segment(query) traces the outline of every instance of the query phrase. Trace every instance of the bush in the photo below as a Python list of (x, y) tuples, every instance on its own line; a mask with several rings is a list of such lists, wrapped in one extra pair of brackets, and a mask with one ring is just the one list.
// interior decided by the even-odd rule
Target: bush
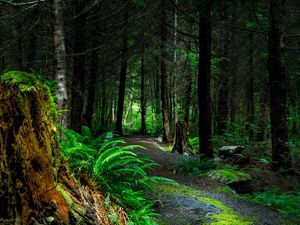
[(185, 175), (197, 175), (204, 176), (207, 171), (212, 169), (215, 168), (214, 161), (215, 160), (211, 159), (203, 158), (201, 155), (200, 157), (194, 158), (184, 158), (179, 160), (174, 163), (174, 167), (175, 167), (177, 173)]
[(246, 195), (247, 197), (265, 205), (270, 206), (276, 209), (283, 214), (291, 216), (296, 216), (300, 218), (300, 192), (294, 192), (279, 194), (277, 193), (276, 189), (272, 189), (264, 192), (257, 193), (250, 195)]
[(128, 146), (122, 145), (126, 142), (123, 139), (115, 136), (111, 131), (95, 139), (93, 138), (89, 128), (83, 127), (81, 135), (71, 130), (65, 130), (66, 139), (61, 142), (63, 152), (76, 175), (84, 173), (92, 176), (99, 186), (107, 192), (127, 210), (130, 220), (130, 224), (156, 224), (154, 217), (156, 216), (152, 208), (154, 201), (147, 199), (145, 191), (152, 192), (152, 184), (160, 182), (171, 182), (170, 180), (159, 177), (149, 176), (144, 170), (151, 168), (155, 163), (148, 159), (141, 159), (131, 150), (135, 148), (141, 148), (141, 146), (133, 145)]

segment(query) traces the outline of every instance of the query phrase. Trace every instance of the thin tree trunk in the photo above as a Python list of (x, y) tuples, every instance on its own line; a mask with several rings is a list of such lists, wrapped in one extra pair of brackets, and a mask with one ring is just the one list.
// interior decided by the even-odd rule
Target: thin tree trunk
[(83, 111), (84, 105), (85, 73), (86, 73), (85, 68), (85, 61), (86, 57), (83, 53), (85, 50), (85, 33), (86, 13), (82, 12), (83, 7), (84, 9), (84, 4), (83, 0), (76, 0), (75, 6), (75, 10), (74, 29), (74, 46), (73, 53), (74, 51), (73, 64), (73, 73), (72, 94), (71, 117), (71, 128), (77, 132), (81, 132), (81, 127), (83, 123)]
[(145, 78), (144, 57), (144, 38), (143, 36), (142, 43), (141, 60), (141, 99), (141, 134), (143, 135), (147, 133), (146, 128), (146, 107), (145, 90)]
[(161, 97), (162, 103), (163, 125), (163, 129), (164, 133), (163, 137), (163, 141), (167, 143), (171, 143), (173, 141), (170, 132), (169, 111), (169, 99), (168, 82), (168, 78), (166, 68), (166, 59), (167, 55), (166, 48), (167, 33), (166, 22), (167, 17), (166, 12), (166, 4), (165, 0), (161, 0), (161, 25), (160, 23), (161, 29), (161, 47), (160, 45), (161, 51)]
[(247, 102), (247, 114), (246, 131), (250, 132), (249, 133), (249, 139), (252, 140), (253, 140), (254, 133), (253, 128), (255, 116), (254, 118), (254, 114), (254, 70), (253, 72), (254, 66), (253, 62), (254, 54), (254, 46), (253, 48), (254, 37), (252, 32), (250, 32), (249, 37), (250, 44), (249, 49), (249, 71), (248, 75)]
[(58, 99), (57, 97), (58, 108), (61, 112), (60, 121), (60, 125), (65, 128), (68, 126), (68, 115), (66, 111), (67, 106), (68, 102), (68, 98), (66, 84), (66, 54), (64, 37), (63, 18), (63, 13), (62, 0), (53, 0), (52, 4), (53, 16), (53, 40), (54, 44), (55, 62), (55, 69), (54, 69), (57, 81), (58, 81), (58, 89), (57, 93)]
[(94, 110), (94, 103), (96, 91), (97, 74), (98, 70), (98, 56), (97, 52), (93, 52), (91, 55), (90, 64), (90, 71), (88, 85), (87, 102), (86, 111), (84, 115), (83, 116), (83, 125), (90, 127), (92, 127), (92, 122)]
[(211, 101), (210, 92), (211, 70), (211, 22), (211, 7), (208, 2), (205, 9), (201, 8), (199, 10), (200, 15), (199, 26), (199, 52), (198, 75), (198, 95), (199, 115), (199, 119), (198, 123), (199, 130), (200, 154), (202, 154), (206, 157), (213, 157), (213, 154), (211, 142), (211, 132), (212, 134), (211, 125)]
[[(117, 113), (116, 128), (116, 132), (121, 135), (122, 135), (122, 126), (123, 114), (124, 106), (126, 82), (127, 68), (128, 48), (128, 7), (126, 6), (124, 9), (124, 30), (122, 44), (122, 58), (120, 75), (119, 80), (119, 91), (118, 104)], [(126, 5), (127, 1), (123, 1), (125, 2)]]
[(173, 96), (173, 105), (174, 125), (175, 127), (178, 120), (177, 103), (177, 84), (176, 80), (177, 76), (177, 50), (176, 52), (177, 44), (177, 37), (178, 21), (177, 8), (178, 0), (175, 0), (174, 5), (175, 3), (174, 16), (174, 38), (173, 45), (174, 43), (173, 61), (174, 65), (173, 78), (173, 92), (172, 90)]
[(269, 71), (270, 93), (270, 107), (271, 111), (270, 113), (272, 144), (272, 159), (273, 163), (272, 166), (273, 170), (278, 170), (281, 168), (290, 168), (291, 160), (288, 146), (287, 145), (288, 140), (287, 117), (286, 109), (287, 101), (287, 81), (283, 59), (284, 43), (284, 18), (285, 0), (270, 0), (269, 16), (270, 18), (269, 49)]

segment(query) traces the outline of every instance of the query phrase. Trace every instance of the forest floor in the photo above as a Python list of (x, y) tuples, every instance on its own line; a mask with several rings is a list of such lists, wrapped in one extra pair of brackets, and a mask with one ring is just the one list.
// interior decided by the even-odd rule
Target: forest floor
[(174, 162), (188, 156), (185, 156), (174, 153), (168, 153), (163, 151), (154, 138), (142, 136), (135, 136), (133, 137), (127, 137), (126, 140), (129, 144), (141, 145), (145, 148), (136, 149), (136, 152), (155, 161), (160, 166), (155, 166), (153, 170), (149, 172), (151, 175), (169, 178), (177, 182), (177, 184), (164, 184), (156, 186), (156, 198), (158, 202), (156, 210), (161, 216), (159, 219), (160, 224), (171, 225), (191, 225), (208, 224), (237, 225), (256, 224), (265, 225), (298, 224), (293, 222), (289, 222), (288, 218), (283, 218), (278, 212), (272, 209), (248, 200), (233, 192), (223, 191), (228, 189), (222, 184), (216, 181), (206, 177), (180, 175), (175, 173)]

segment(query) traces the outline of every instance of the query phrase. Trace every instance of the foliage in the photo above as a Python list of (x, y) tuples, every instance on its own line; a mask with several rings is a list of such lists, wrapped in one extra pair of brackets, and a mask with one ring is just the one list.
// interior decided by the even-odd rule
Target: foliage
[(224, 168), (220, 169), (216, 169), (208, 172), (207, 175), (208, 176), (214, 179), (219, 180), (228, 184), (236, 182), (245, 181), (247, 181), (251, 179), (251, 176), (247, 173), (242, 171), (235, 168)]
[(93, 177), (101, 188), (110, 193), (114, 199), (118, 200), (127, 210), (132, 224), (157, 224), (153, 218), (157, 215), (153, 211), (152, 207), (154, 202), (148, 199), (144, 191), (152, 191), (152, 184), (162, 182), (171, 182), (170, 180), (159, 177), (149, 176), (145, 171), (153, 166), (154, 162), (148, 159), (140, 159), (131, 149), (142, 147), (135, 145), (125, 146), (125, 140), (116, 136), (111, 131), (99, 137), (95, 138), (91, 137), (91, 132), (89, 128), (83, 126), (81, 135), (71, 130), (65, 130), (66, 139), (62, 141), (63, 154), (67, 157), (70, 165), (77, 174), (87, 173)]
[(38, 74), (34, 73), (28, 73), (20, 71), (9, 71), (1, 75), (1, 80), (3, 80), (5, 84), (17, 85), (20, 91), (23, 92), (28, 92), (32, 91), (36, 92), (38, 91), (36, 87), (36, 85), (40, 83), (41, 79), (41, 78)]
[(176, 161), (174, 165), (176, 170), (179, 174), (190, 175), (205, 175), (206, 171), (215, 168), (214, 162), (213, 159), (203, 158), (201, 155), (200, 157), (194, 158), (184, 158), (177, 161)]
[(253, 194), (251, 195), (246, 195), (247, 197), (252, 199), (265, 205), (270, 206), (276, 209), (280, 212), (286, 215), (290, 215), (300, 217), (300, 192), (293, 192), (278, 194), (275, 188), (267, 191)]

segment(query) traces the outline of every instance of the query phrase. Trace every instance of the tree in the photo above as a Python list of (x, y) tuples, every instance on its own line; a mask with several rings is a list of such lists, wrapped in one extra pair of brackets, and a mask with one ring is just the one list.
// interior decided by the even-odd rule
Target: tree
[(53, 16), (53, 38), (55, 57), (55, 70), (56, 77), (58, 84), (57, 98), (58, 108), (61, 112), (60, 123), (61, 126), (66, 128), (68, 125), (68, 115), (66, 111), (68, 100), (67, 90), (66, 83), (67, 85), (66, 78), (66, 58), (65, 41), (63, 21), (63, 5), (62, 0), (53, 0), (52, 4)]
[(173, 141), (170, 133), (169, 108), (169, 99), (168, 82), (168, 78), (166, 68), (166, 63), (167, 53), (166, 48), (167, 34), (166, 21), (167, 17), (166, 12), (166, 2), (163, 0), (160, 1), (161, 13), (160, 29), (161, 41), (160, 45), (161, 55), (160, 63), (161, 69), (161, 100), (162, 104), (163, 124), (163, 141), (167, 143), (171, 143)]
[(86, 61), (85, 60), (86, 58), (84, 53), (85, 49), (86, 41), (85, 35), (86, 35), (85, 29), (86, 17), (87, 13), (81, 10), (84, 9), (86, 3), (82, 0), (76, 0), (75, 3), (74, 34), (74, 45), (73, 52), (74, 50), (73, 63), (73, 76), (72, 87), (71, 118), (71, 128), (77, 132), (81, 132), (81, 128), (83, 120), (82, 113), (83, 115), (84, 101), (84, 94), (86, 71), (85, 65)]
[(119, 81), (119, 89), (118, 104), (117, 113), (116, 128), (116, 132), (121, 135), (122, 135), (122, 125), (124, 106), (125, 94), (127, 69), (128, 51), (128, 5), (127, 1), (123, 1), (125, 2), (123, 3), (127, 5), (124, 8), (124, 28), (122, 42), (122, 51), (121, 67)]
[(272, 146), (272, 159), (273, 163), (272, 166), (274, 170), (278, 170), (281, 168), (289, 168), (291, 164), (291, 160), (288, 146), (287, 145), (288, 140), (287, 117), (286, 111), (287, 99), (287, 80), (285, 71), (285, 67), (283, 59), (284, 45), (284, 30), (285, 32), (284, 24), (285, 0), (269, 0), (269, 22), (270, 26), (269, 39), (269, 73), (270, 95), (270, 111)]
[(199, 130), (200, 153), (207, 157), (213, 157), (213, 154), (211, 142), (211, 137), (212, 133), (211, 126), (211, 99), (210, 92), (211, 70), (211, 38), (212, 36), (211, 31), (211, 6), (209, 1), (204, 7), (199, 7), (199, 12), (200, 16), (199, 21), (199, 34), (198, 43), (199, 47), (198, 76), (198, 94), (199, 116), (198, 126)]
[(143, 34), (142, 41), (141, 59), (141, 98), (140, 96), (141, 100), (141, 134), (143, 134), (143, 135), (147, 133), (146, 128), (146, 108), (145, 91), (145, 59), (144, 50), (145, 52), (144, 45), (144, 36)]

